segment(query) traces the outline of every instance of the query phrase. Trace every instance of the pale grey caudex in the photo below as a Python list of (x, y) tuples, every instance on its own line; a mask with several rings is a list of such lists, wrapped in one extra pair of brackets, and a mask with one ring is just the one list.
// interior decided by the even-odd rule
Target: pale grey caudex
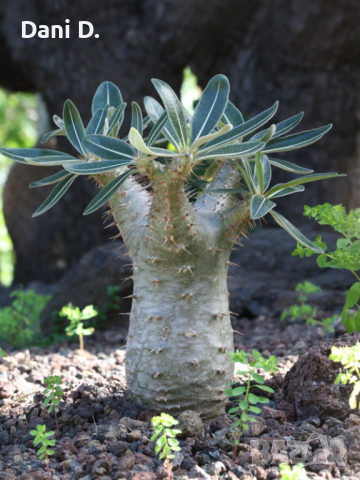
[[(62, 171), (30, 185), (36, 187), (54, 184), (53, 191), (33, 216), (39, 215), (50, 209), (66, 192), (79, 175), (92, 176), (102, 188), (83, 213), (88, 214), (106, 205), (120, 231), (132, 260), (134, 289), (126, 356), (127, 386), (138, 403), (174, 414), (187, 409), (195, 410), (208, 420), (222, 413), (226, 402), (225, 385), (231, 381), (233, 367), (227, 355), (233, 351), (233, 332), (230, 320), (227, 284), (230, 251), (254, 221), (268, 214), (297, 241), (318, 252), (319, 248), (302, 235), (291, 223), (274, 210), (276, 198), (304, 191), (304, 183), (339, 176), (335, 173), (314, 174), (308, 169), (277, 158), (276, 153), (304, 147), (317, 141), (330, 129), (331, 125), (299, 133), (289, 134), (301, 121), (303, 113), (264, 128), (277, 111), (278, 103), (246, 122), (241, 113), (229, 100), (229, 81), (224, 75), (217, 75), (208, 82), (192, 117), (185, 111), (174, 91), (164, 81), (152, 80), (163, 104), (151, 97), (143, 99), (147, 117), (143, 118), (141, 108), (133, 102), (131, 128), (126, 138), (117, 138), (124, 116), (126, 106), (117, 87), (108, 81), (100, 85), (93, 100), (91, 121), (85, 129), (78, 111), (70, 100), (66, 101), (62, 118), (54, 116), (57, 129), (44, 136), (45, 142), (53, 135), (65, 135), (78, 152), (76, 156), (45, 149), (1, 149), (2, 154), (16, 161), (36, 165), (62, 165)], [(270, 187), (272, 167), (301, 175), (297, 179)]]

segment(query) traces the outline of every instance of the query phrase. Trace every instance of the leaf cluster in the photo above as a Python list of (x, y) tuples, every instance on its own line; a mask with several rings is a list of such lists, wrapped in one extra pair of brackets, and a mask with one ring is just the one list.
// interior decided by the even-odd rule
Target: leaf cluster
[(68, 305), (63, 307), (60, 312), (59, 315), (63, 317), (67, 317), (70, 323), (65, 329), (67, 336), (79, 335), (77, 336), (85, 335), (83, 336), (90, 335), (94, 332), (94, 328), (92, 327), (85, 328), (83, 322), (97, 316), (99, 312), (91, 305), (87, 306), (82, 310), (78, 307), (74, 307), (70, 302)]
[(310, 282), (305, 281), (304, 283), (300, 283), (296, 286), (295, 291), (300, 292), (297, 299), (297, 303), (284, 310), (281, 315), (280, 320), (284, 320), (289, 317), (293, 321), (298, 319), (305, 320), (306, 324), (313, 326), (318, 325), (322, 327), (324, 332), (327, 331), (333, 332), (334, 330), (331, 325), (338, 319), (338, 315), (336, 315), (318, 320), (316, 318), (317, 308), (306, 302), (308, 299), (307, 295), (316, 293), (321, 291), (321, 288)]
[(42, 392), (46, 397), (43, 404), (43, 408), (47, 408), (47, 412), (50, 413), (54, 410), (55, 412), (59, 411), (58, 407), (64, 394), (63, 390), (60, 386), (62, 383), (62, 377), (58, 376), (49, 376), (43, 381), (48, 387)]
[(35, 446), (41, 445), (40, 449), (36, 452), (40, 459), (45, 458), (48, 462), (48, 457), (56, 453), (52, 449), (47, 447), (54, 447), (57, 440), (49, 438), (56, 434), (52, 431), (46, 432), (46, 425), (37, 425), (35, 430), (30, 431), (30, 434), (35, 437), (33, 442)]
[(174, 458), (174, 454), (172, 452), (180, 451), (179, 443), (175, 436), (180, 433), (182, 430), (171, 428), (180, 423), (167, 413), (161, 413), (161, 416), (153, 417), (151, 421), (155, 432), (151, 438), (151, 441), (156, 439), (155, 453), (158, 454), (160, 459), (166, 459), (166, 461)]
[[(360, 331), (360, 309), (358, 303), (360, 299), (360, 278), (357, 272), (360, 268), (360, 208), (354, 210), (347, 213), (345, 208), (340, 204), (334, 206), (327, 203), (313, 207), (305, 206), (304, 213), (308, 218), (313, 218), (321, 225), (330, 225), (340, 236), (337, 241), (336, 250), (330, 251), (327, 245), (319, 235), (314, 243), (324, 251), (317, 258), (317, 263), (320, 268), (326, 268), (345, 269), (351, 271), (357, 280), (347, 292), (345, 305), (341, 314), (342, 323), (345, 324), (348, 332)], [(316, 252), (299, 244), (291, 255), (298, 255), (302, 258), (311, 256)], [(357, 311), (350, 311), (353, 307), (357, 307)]]
[(306, 473), (306, 471), (301, 464), (294, 465), (291, 469), (291, 466), (287, 464), (280, 464), (279, 467), (280, 472), (281, 476), (280, 475), (280, 480), (309, 480), (309, 478)]
[[(144, 108), (148, 116), (144, 118), (140, 106), (134, 101), (131, 105), (131, 127), (128, 135), (121, 139), (117, 138), (127, 106), (117, 86), (110, 82), (103, 82), (96, 91), (92, 104), (92, 118), (85, 128), (78, 110), (70, 100), (65, 101), (62, 118), (56, 115), (52, 118), (57, 128), (44, 136), (43, 143), (53, 136), (66, 136), (77, 152), (77, 156), (48, 149), (0, 149), (1, 153), (14, 161), (41, 166), (61, 165), (64, 169), (29, 186), (36, 187), (55, 185), (50, 195), (33, 215), (38, 216), (50, 209), (66, 192), (79, 175), (98, 175), (109, 174), (112, 178), (89, 204), (84, 213), (88, 215), (106, 204), (130, 175), (135, 172), (147, 175), (161, 168), (188, 172), (184, 181), (190, 181), (199, 166), (205, 164), (215, 173), (214, 165), (230, 164), (235, 166), (241, 175), (241, 183), (236, 188), (220, 190), (236, 199), (239, 192), (249, 208), (251, 219), (256, 220), (270, 214), (276, 222), (299, 242), (318, 253), (324, 252), (311, 242), (285, 218), (274, 210), (277, 198), (303, 191), (306, 183), (339, 176), (335, 173), (314, 174), (311, 170), (272, 156), (276, 154), (305, 147), (321, 139), (330, 129), (329, 125), (312, 130), (289, 134), (302, 121), (303, 112), (264, 128), (277, 112), (279, 102), (245, 122), (242, 114), (229, 99), (230, 85), (226, 75), (216, 75), (209, 81), (192, 115), (185, 111), (177, 96), (170, 86), (158, 79), (151, 80), (163, 104), (151, 97), (144, 97)], [(301, 175), (296, 179), (270, 187), (273, 167)], [(199, 181), (200, 188), (210, 192), (212, 175), (205, 171)], [(212, 193), (221, 193), (215, 189)]]
[(30, 345), (39, 334), (39, 316), (52, 295), (38, 295), (32, 290), (23, 290), (19, 289), (11, 292), (10, 297), (14, 298), (12, 305), (0, 308), (0, 336), (4, 342), (18, 348), (24, 347)]
[(352, 409), (357, 408), (357, 397), (360, 392), (360, 342), (350, 347), (332, 347), (329, 359), (335, 362), (342, 364), (346, 372), (340, 371), (334, 383), (337, 384), (353, 384), (353, 389), (349, 399), (349, 404)]
[(237, 429), (239, 438), (243, 431), (249, 431), (249, 423), (255, 423), (256, 420), (250, 413), (257, 415), (261, 413), (261, 409), (256, 405), (270, 402), (268, 398), (254, 394), (251, 390), (256, 388), (269, 393), (274, 393), (273, 389), (264, 384), (265, 380), (264, 376), (258, 373), (258, 369), (267, 372), (274, 373), (278, 370), (277, 365), (278, 361), (275, 356), (270, 356), (268, 360), (262, 356), (260, 352), (253, 350), (252, 353), (253, 360), (249, 362), (249, 354), (243, 350), (237, 350), (233, 353), (229, 353), (230, 361), (234, 363), (240, 363), (246, 366), (246, 369), (236, 372), (236, 374), (244, 377), (244, 385), (224, 390), (230, 400), (238, 403), (228, 411), (230, 418), (236, 418), (232, 426), (233, 428)]

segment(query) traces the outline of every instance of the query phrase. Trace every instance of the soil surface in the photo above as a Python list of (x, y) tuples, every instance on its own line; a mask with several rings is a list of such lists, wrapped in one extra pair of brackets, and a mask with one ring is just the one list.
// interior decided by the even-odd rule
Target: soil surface
[[(60, 375), (63, 379), (64, 396), (58, 413), (60, 436), (50, 461), (51, 478), (66, 480), (118, 479), (149, 480), (166, 478), (166, 470), (155, 455), (150, 420), (157, 412), (140, 408), (133, 403), (126, 389), (125, 378), (125, 346), (126, 329), (117, 331), (97, 332), (91, 337), (85, 337), (85, 354), (78, 351), (76, 344), (55, 345), (48, 349), (33, 348), (20, 352), (11, 352), (8, 358), (0, 359), (0, 480), (45, 480), (47, 476), (45, 463), (37, 458), (30, 431), (40, 424), (46, 425), (47, 429), (56, 430), (54, 414), (48, 415), (42, 407), (44, 380), (48, 375)], [(342, 420), (329, 416), (325, 419), (314, 415), (298, 421), (293, 403), (285, 401), (284, 378), (301, 355), (307, 354), (311, 347), (344, 334), (342, 327), (337, 326), (334, 334), (324, 334), (321, 328), (307, 326), (302, 322), (283, 322), (263, 316), (252, 319), (238, 318), (233, 320), (236, 347), (250, 351), (255, 348), (265, 356), (276, 355), (279, 359), (279, 373), (274, 377), (268, 376), (266, 381), (275, 391), (248, 433), (241, 438), (237, 462), (233, 458), (233, 433), (230, 420), (225, 415), (205, 425), (190, 412), (183, 414), (182, 429), (186, 434), (180, 441), (181, 450), (173, 461), (173, 478), (184, 480), (190, 478), (209, 479), (272, 480), (280, 477), (278, 465), (282, 463), (295, 463), (300, 459), (305, 463), (308, 476), (313, 479), (360, 478), (360, 417), (353, 411)]]

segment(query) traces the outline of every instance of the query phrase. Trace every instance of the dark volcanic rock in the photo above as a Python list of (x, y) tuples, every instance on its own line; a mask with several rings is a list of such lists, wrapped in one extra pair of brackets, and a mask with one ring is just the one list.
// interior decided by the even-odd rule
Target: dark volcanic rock
[(322, 343), (318, 346), (311, 347), (308, 354), (301, 356), (288, 373), (285, 378), (284, 385), (284, 396), (285, 400), (293, 404), (295, 408), (297, 416), (299, 420), (306, 419), (312, 416), (316, 416), (323, 420), (332, 417), (342, 420), (350, 414), (349, 397), (352, 389), (352, 385), (333, 385), (339, 370), (340, 365), (328, 359), (331, 352), (331, 346), (341, 347), (353, 345), (360, 340), (360, 333), (355, 333), (351, 334), (346, 334), (341, 338)]

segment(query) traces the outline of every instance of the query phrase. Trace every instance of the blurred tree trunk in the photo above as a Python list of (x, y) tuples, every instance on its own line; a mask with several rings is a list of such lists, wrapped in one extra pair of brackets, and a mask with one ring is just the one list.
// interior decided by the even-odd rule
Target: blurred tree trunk
[[(144, 96), (154, 93), (149, 80), (153, 77), (161, 78), (179, 90), (184, 66), (189, 65), (198, 76), (200, 85), (204, 86), (212, 75), (220, 72), (228, 75), (231, 83), (231, 98), (248, 117), (263, 110), (277, 100), (281, 100), (278, 121), (303, 109), (306, 113), (303, 123), (304, 128), (313, 128), (332, 122), (335, 128), (317, 145), (291, 154), (291, 160), (320, 171), (352, 172), (349, 178), (315, 184), (308, 188), (299, 203), (283, 202), (283, 213), (302, 221), (302, 205), (328, 201), (332, 203), (342, 202), (351, 207), (360, 206), (359, 189), (360, 166), (357, 147), (360, 34), (360, 4), (351, 0), (332, 2), (324, 0), (278, 0), (274, 2), (235, 0), (136, 0), (130, 2), (123, 0), (80, 0), (75, 2), (68, 0), (0, 0), (0, 84), (9, 90), (41, 92), (50, 114), (62, 114), (62, 104), (70, 97), (79, 108), (85, 122), (89, 119), (91, 98), (100, 82), (108, 79), (119, 85), (126, 102), (134, 100), (140, 103)], [(43, 189), (27, 190), (27, 182), (42, 176), (39, 169), (16, 164), (9, 175), (4, 198), (6, 220), (17, 251), (16, 280), (25, 283), (33, 279), (53, 281), (91, 246), (105, 241), (99, 214), (84, 218), (79, 215), (93, 194), (81, 180), (54, 209), (38, 219), (31, 219), (31, 214), (49, 193)], [(47, 25), (64, 24), (66, 17), (71, 20), (71, 39), (21, 39), (21, 21), (28, 20)], [(100, 38), (77, 39), (77, 27), (80, 20), (91, 21)], [(278, 174), (275, 180), (282, 181), (284, 176)]]

